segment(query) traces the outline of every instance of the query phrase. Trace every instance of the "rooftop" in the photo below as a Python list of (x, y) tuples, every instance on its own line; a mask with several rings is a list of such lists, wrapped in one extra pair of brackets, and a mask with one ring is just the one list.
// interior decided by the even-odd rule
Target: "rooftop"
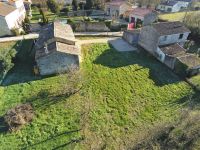
[(52, 53), (56, 51), (74, 55), (79, 55), (80, 53), (79, 49), (75, 44), (75, 39), (71, 26), (69, 25), (58, 22), (53, 22), (55, 23), (48, 24), (43, 27), (40, 33), (39, 38), (36, 43), (35, 45), (36, 53), (35, 58), (37, 59), (42, 57), (47, 56)]
[(36, 44), (36, 49), (41, 49), (39, 48), (44, 47), (44, 43), (45, 43), (49, 42), (47, 41), (54, 38), (58, 40), (60, 39), (64, 39), (70, 41), (74, 41), (74, 42), (76, 41), (71, 26), (69, 25), (58, 22), (53, 22), (55, 23), (48, 24), (43, 27), (40, 33), (39, 38)]
[(190, 68), (197, 67), (195, 66), (200, 66), (200, 57), (199, 59), (196, 55), (192, 54), (189, 54), (184, 56), (178, 57), (179, 60)]
[(0, 16), (6, 17), (4, 16), (6, 16), (12, 12), (16, 10), (16, 8), (12, 6), (2, 2), (0, 2)]
[(161, 5), (172, 6), (173, 6), (179, 2), (177, 1), (168, 0), (163, 2), (162, 1)]
[(167, 55), (175, 57), (180, 56), (186, 53), (186, 50), (183, 48), (178, 44), (173, 44), (171, 45), (161, 46), (160, 48), (163, 53)]
[(144, 16), (148, 14), (153, 12), (153, 10), (152, 9), (144, 8), (136, 8), (132, 10), (131, 13), (132, 14), (140, 16)]
[(47, 45), (45, 46), (47, 47), (43, 47), (37, 50), (36, 51), (35, 58), (38, 59), (42, 57), (47, 56), (52, 53), (56, 51), (59, 52), (65, 53), (73, 55), (80, 55), (80, 51), (78, 47), (74, 45), (70, 45), (59, 42), (54, 42), (52, 43), (51, 43)]
[(178, 21), (174, 22), (165, 22), (157, 23), (152, 25), (153, 27), (154, 28), (155, 28), (160, 35), (169, 35), (182, 33), (189, 32), (190, 34), (190, 30), (184, 26), (184, 24)]

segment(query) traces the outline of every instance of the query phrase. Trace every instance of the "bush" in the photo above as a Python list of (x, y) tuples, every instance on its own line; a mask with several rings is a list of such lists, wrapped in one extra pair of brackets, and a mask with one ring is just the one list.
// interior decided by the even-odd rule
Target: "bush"
[(20, 34), (20, 30), (16, 28), (12, 28), (14, 29), (11, 29), (12, 34), (16, 36), (19, 36)]
[(11, 109), (5, 114), (4, 119), (7, 124), (10, 131), (14, 131), (18, 130), (24, 125), (31, 122), (33, 118), (34, 114), (34, 112), (32, 106), (29, 104), (21, 104), (23, 105), (19, 105)]
[(6, 49), (1, 51), (0, 52), (0, 80), (2, 80), (4, 76), (14, 65), (12, 62), (12, 59), (15, 57), (16, 53), (15, 49), (11, 49), (11, 50)]
[(44, 13), (43, 9), (40, 9), (40, 13), (42, 16), (42, 24), (48, 24), (48, 22), (49, 22), (47, 17), (46, 16), (45, 11)]

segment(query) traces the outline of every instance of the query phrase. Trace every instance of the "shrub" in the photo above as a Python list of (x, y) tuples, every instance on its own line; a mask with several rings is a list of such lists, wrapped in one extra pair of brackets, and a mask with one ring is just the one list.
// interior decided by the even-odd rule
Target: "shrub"
[(42, 23), (44, 24), (48, 24), (48, 22), (49, 22), (47, 17), (46, 16), (45, 11), (44, 13), (43, 9), (40, 9), (40, 13), (42, 16)]
[(7, 124), (10, 131), (14, 131), (18, 130), (24, 125), (31, 122), (33, 118), (34, 114), (34, 112), (32, 106), (29, 104), (21, 104), (23, 105), (19, 105), (11, 109), (5, 114), (4, 119)]

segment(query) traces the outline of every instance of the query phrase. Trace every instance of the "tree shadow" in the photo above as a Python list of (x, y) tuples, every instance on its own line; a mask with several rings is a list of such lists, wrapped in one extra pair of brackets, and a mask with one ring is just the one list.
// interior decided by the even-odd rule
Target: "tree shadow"
[[(48, 138), (42, 141), (35, 143), (31, 145), (26, 146), (28, 147), (24, 147), (21, 149), (33, 148), (38, 145), (43, 144), (49, 141), (55, 140), (60, 137), (63, 136), (69, 135), (75, 133), (79, 132), (80, 131), (82, 130), (80, 129), (75, 129), (77, 130), (73, 130), (60, 133), (53, 136), (51, 136)], [(62, 145), (58, 146), (52, 149), (58, 149), (64, 147), (68, 145), (76, 142), (81, 142), (79, 141), (83, 140), (83, 138), (78, 138), (80, 139), (73, 139), (70, 141)]]
[(12, 61), (14, 65), (12, 69), (9, 70), (4, 79), (1, 85), (3, 86), (7, 86), (15, 84), (24, 83), (28, 82), (42, 79), (42, 77), (40, 76), (35, 76), (33, 70), (35, 64), (34, 57), (33, 44), (34, 46), (33, 40), (24, 40), (26, 41), (17, 42), (12, 48), (16, 50), (17, 53), (15, 57)]
[(166, 66), (157, 60), (152, 56), (148, 54), (148, 53), (141, 49), (140, 50), (139, 52), (119, 52), (115, 50), (112, 48), (106, 50), (92, 62), (95, 64), (99, 64), (108, 67), (112, 69), (124, 67), (132, 65), (138, 65), (140, 69), (136, 69), (133, 73), (139, 71), (140, 71), (143, 69), (148, 69), (149, 71), (149, 78), (152, 79), (157, 86), (164, 86), (164, 85), (176, 83), (181, 81), (181, 79)]
[(5, 122), (3, 117), (0, 117), (0, 134), (5, 133), (8, 131), (8, 127), (6, 123)]

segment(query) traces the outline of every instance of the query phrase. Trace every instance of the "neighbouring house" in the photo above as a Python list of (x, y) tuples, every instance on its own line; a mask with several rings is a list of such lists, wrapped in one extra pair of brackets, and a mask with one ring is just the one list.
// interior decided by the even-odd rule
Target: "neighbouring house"
[(192, 0), (169, 0), (162, 2), (159, 6), (158, 4), (157, 10), (159, 10), (165, 12), (177, 12), (181, 10), (186, 9), (192, 2)]
[(136, 8), (134, 9), (133, 9), (129, 15), (129, 22), (139, 26), (139, 25), (143, 26), (148, 25), (156, 21), (157, 19), (157, 15), (156, 11), (152, 10), (153, 9), (143, 8)]
[(1, 2), (0, 3), (0, 36), (5, 36), (14, 34), (12, 32), (13, 29), (21, 29), (21, 25), (25, 17), (25, 13), (26, 13), (22, 0), (15, 0), (17, 1)]
[(178, 1), (167, 0), (167, 1), (162, 2), (157, 6), (157, 10), (164, 12), (176, 12), (180, 11), (180, 7)]
[[(154, 56), (160, 61), (176, 72), (179, 73), (183, 74), (183, 72), (188, 75), (192, 75), (197, 74), (200, 70), (200, 59), (196, 56), (192, 54), (188, 54), (184, 48), (183, 47), (184, 44), (187, 40), (189, 33), (190, 35), (190, 30), (185, 27), (182, 22), (164, 22), (162, 23), (158, 23), (143, 27), (140, 34), (139, 40), (138, 44), (142, 47), (147, 51)], [(192, 60), (190, 64), (190, 60), (193, 59), (193, 62)]]
[(26, 14), (31, 17), (32, 17), (32, 8), (31, 10), (32, 1), (30, 0), (23, 0), (25, 9), (26, 10)]
[(126, 1), (122, 0), (114, 0), (110, 2), (107, 2), (105, 5), (105, 9), (106, 15), (107, 15), (113, 18), (118, 18), (123, 17), (124, 13), (127, 11), (132, 9), (132, 4)]
[(58, 22), (54, 22), (43, 27), (40, 33), (39, 38), (36, 42), (35, 47), (36, 52), (35, 56), (35, 60), (37, 64), (39, 71), (40, 75), (49, 75), (66, 72), (67, 71), (72, 67), (79, 67), (80, 57), (80, 51), (79, 47), (76, 43), (76, 42), (71, 26), (69, 25)]

